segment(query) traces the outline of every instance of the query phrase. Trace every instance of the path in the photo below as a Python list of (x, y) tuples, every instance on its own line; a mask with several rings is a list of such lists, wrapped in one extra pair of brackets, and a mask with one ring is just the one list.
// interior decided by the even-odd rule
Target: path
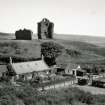
[[(67, 82), (59, 83), (55, 84), (55, 85), (46, 86), (45, 85), (44, 90), (54, 89), (63, 88), (67, 88), (73, 85), (75, 83), (72, 81), (65, 81)], [(42, 90), (42, 87), (38, 89), (38, 90)]]
[(75, 87), (78, 87), (80, 89), (86, 91), (84, 92), (89, 92), (93, 94), (104, 94), (105, 96), (105, 88), (101, 88), (90, 86), (84, 85), (86, 86), (75, 85)]
[[(84, 92), (89, 92), (93, 94), (104, 94), (105, 96), (105, 88), (100, 88), (86, 85), (82, 86), (71, 83), (71, 81), (67, 82), (65, 84), (63, 83), (58, 84), (44, 87), (44, 90), (54, 89), (67, 88), (72, 87), (76, 87), (80, 89), (81, 90), (86, 91)], [(40, 90), (42, 90), (42, 88), (37, 89)]]

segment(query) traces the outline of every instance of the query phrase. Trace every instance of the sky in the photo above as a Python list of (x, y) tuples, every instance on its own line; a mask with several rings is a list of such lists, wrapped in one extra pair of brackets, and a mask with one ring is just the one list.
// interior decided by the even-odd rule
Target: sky
[(54, 32), (60, 34), (73, 34), (86, 35), (105, 36), (105, 0), (0, 0), (0, 32), (13, 33), (17, 30), (19, 29), (23, 29), (25, 28), (30, 29), (35, 33), (37, 33), (37, 22), (41, 21), (43, 18), (47, 18), (52, 22), (54, 23)]

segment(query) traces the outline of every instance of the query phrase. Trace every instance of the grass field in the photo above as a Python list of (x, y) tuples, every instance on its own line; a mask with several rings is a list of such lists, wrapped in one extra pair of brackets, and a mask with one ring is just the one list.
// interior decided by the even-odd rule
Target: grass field
[[(66, 53), (68, 52), (64, 51), (56, 60), (58, 64), (60, 63), (64, 64), (71, 63), (104, 63), (105, 59), (105, 49), (104, 45), (105, 41), (105, 38), (99, 37), (80, 36), (72, 35), (54, 35), (54, 40), (46, 40), (40, 41), (36, 39), (30, 40), (31, 41), (21, 40), (10, 40), (13, 39), (14, 39), (14, 34), (6, 34), (0, 33), (0, 58), (3, 57), (9, 57), (9, 56), (13, 57), (28, 58), (26, 59), (33, 58), (35, 59), (40, 58), (41, 53), (40, 50), (40, 45), (42, 42), (51, 41), (55, 42), (63, 46), (64, 46), (65, 49), (67, 49), (81, 53), (79, 56), (73, 56)], [(10, 38), (11, 36), (11, 39)], [(6, 38), (8, 39), (5, 39)]]
[(105, 96), (105, 89), (104, 88), (100, 88), (89, 86), (82, 86), (78, 85), (75, 87), (77, 87), (81, 90), (86, 91), (84, 92), (89, 92), (95, 95), (98, 94), (104, 94)]
[(98, 36), (94, 36), (80, 35), (75, 35), (69, 34), (71, 35), (67, 34), (69, 35), (61, 34), (56, 34), (54, 35), (55, 39), (62, 39), (66, 40), (75, 41), (85, 42), (93, 44), (104, 47), (105, 45), (105, 37), (99, 37), (101, 36), (96, 37)]
[(36, 41), (38, 40), (31, 41), (17, 40), (2, 40), (4, 39), (0, 40), (0, 60), (2, 60), (4, 58), (9, 58), (11, 55), (12, 58), (16, 57), (17, 58), (32, 59), (35, 59), (40, 58), (41, 53), (40, 52), (41, 48), (40, 47), (40, 42)]

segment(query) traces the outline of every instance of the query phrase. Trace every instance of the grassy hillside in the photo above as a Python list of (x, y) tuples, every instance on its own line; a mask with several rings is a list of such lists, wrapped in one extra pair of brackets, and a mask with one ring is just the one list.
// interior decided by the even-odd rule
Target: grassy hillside
[[(76, 41), (85, 42), (93, 44), (100, 46), (103, 46), (101, 47), (105, 46), (105, 37), (98, 37), (100, 36), (96, 37), (98, 36), (93, 36), (79, 35), (65, 34), (54, 34), (54, 39), (61, 39), (71, 41)], [(6, 33), (0, 32), (0, 39), (7, 39), (5, 40), (10, 39), (15, 39), (15, 34), (13, 33)], [(32, 38), (35, 39), (37, 39), (37, 34), (33, 34)]]
[(35, 89), (35, 88), (30, 85), (25, 84), (27, 85), (19, 87), (16, 87), (18, 88), (12, 86), (8, 83), (9, 84), (1, 84), (0, 86), (3, 86), (3, 88), (0, 88), (0, 105), (105, 105), (105, 95), (103, 94), (104, 95), (98, 94), (100, 95), (94, 95), (88, 92), (83, 91), (78, 88), (72, 87), (67, 88), (63, 89), (62, 88), (57, 90), (49, 90), (44, 92), (40, 92)]
[(101, 37), (97, 36), (99, 37), (95, 36), (91, 36), (81, 35), (68, 35), (64, 34), (66, 35), (62, 34), (55, 34), (54, 37), (56, 39), (60, 39), (72, 41), (76, 41), (85, 42), (93, 44), (100, 46), (103, 46), (101, 47), (105, 46), (105, 37)]
[(40, 58), (41, 53), (40, 55), (40, 48), (41, 50), (40, 46), (40, 42), (36, 41), (38, 40), (31, 41), (27, 41), (19, 40), (21, 41), (17, 40), (0, 40), (0, 61), (5, 61), (6, 58), (8, 61), (9, 57), (15, 58), (13, 59), (18, 59), (19, 60), (20, 59), (27, 60), (31, 59), (29, 60), (33, 59), (37, 59)]
[[(71, 62), (72, 63), (95, 63), (93, 62), (98, 63), (104, 63), (105, 57), (105, 48), (100, 47), (89, 43), (77, 41), (64, 40), (58, 39), (54, 39), (56, 40), (45, 40), (41, 41), (37, 40), (28, 41), (20, 40), (0, 40), (0, 60), (2, 61), (5, 57), (9, 58), (10, 56), (14, 58), (15, 57), (21, 59), (19, 58), (24, 59), (28, 59), (26, 60), (32, 59), (36, 59), (40, 58), (41, 53), (40, 51), (41, 47), (40, 49), (40, 44), (47, 41), (52, 41), (57, 43), (65, 47), (64, 48), (64, 49), (62, 53), (56, 60), (59, 65), (59, 63), (66, 64)], [(75, 52), (80, 54), (78, 55), (72, 54), (72, 52)]]
[(68, 49), (79, 52), (81, 54), (78, 56), (74, 56), (70, 55), (65, 52), (60, 56), (59, 55), (59, 59), (57, 60), (58, 62), (67, 63), (71, 62), (74, 63), (105, 63), (101, 61), (105, 59), (105, 48), (100, 47), (93, 44), (88, 43), (84, 42), (76, 41), (60, 40), (56, 40), (57, 42), (63, 45), (65, 49)]
[(7, 40), (10, 39), (15, 39), (15, 35), (12, 33), (6, 33), (0, 32), (0, 37), (1, 41), (3, 39)]
[[(3, 58), (9, 58), (10, 56), (14, 58), (24, 59), (28, 59), (27, 60), (40, 58), (40, 44), (47, 41), (52, 41), (57, 43), (65, 47), (63, 52), (56, 60), (59, 65), (59, 63), (66, 64), (71, 62), (74, 63), (104, 63), (105, 59), (105, 49), (104, 45), (105, 41), (105, 38), (101, 37), (92, 37), (86, 36), (68, 35), (54, 35), (54, 40), (46, 40), (40, 41), (36, 39), (31, 40), (33, 41), (16, 40), (9, 40), (15, 38), (13, 34), (4, 33), (0, 33), (0, 61), (3, 61)], [(75, 53), (79, 53), (79, 55), (71, 54), (75, 52)]]
[[(65, 47), (63, 48), (65, 49), (61, 55), (57, 58), (57, 63), (63, 64), (72, 63), (104, 63), (105, 57), (105, 48), (101, 46), (102, 47), (89, 43), (85, 42), (75, 41), (60, 39), (54, 39), (56, 40), (52, 40), (55, 42)], [(79, 53), (79, 55), (73, 55), (69, 53), (68, 54), (66, 50), (70, 50), (70, 51)]]

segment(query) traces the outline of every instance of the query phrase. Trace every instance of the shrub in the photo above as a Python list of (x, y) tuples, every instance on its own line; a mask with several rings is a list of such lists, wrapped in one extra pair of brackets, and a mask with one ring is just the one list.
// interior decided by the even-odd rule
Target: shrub
[(71, 49), (66, 49), (66, 53), (73, 57), (76, 57), (81, 55), (81, 53), (79, 51)]
[(46, 63), (49, 65), (49, 66), (54, 64), (55, 62), (56, 56), (57, 58), (59, 54), (60, 55), (62, 51), (63, 48), (64, 47), (56, 43), (52, 42), (45, 42), (41, 44), (41, 54), (43, 54), (45, 58)]

